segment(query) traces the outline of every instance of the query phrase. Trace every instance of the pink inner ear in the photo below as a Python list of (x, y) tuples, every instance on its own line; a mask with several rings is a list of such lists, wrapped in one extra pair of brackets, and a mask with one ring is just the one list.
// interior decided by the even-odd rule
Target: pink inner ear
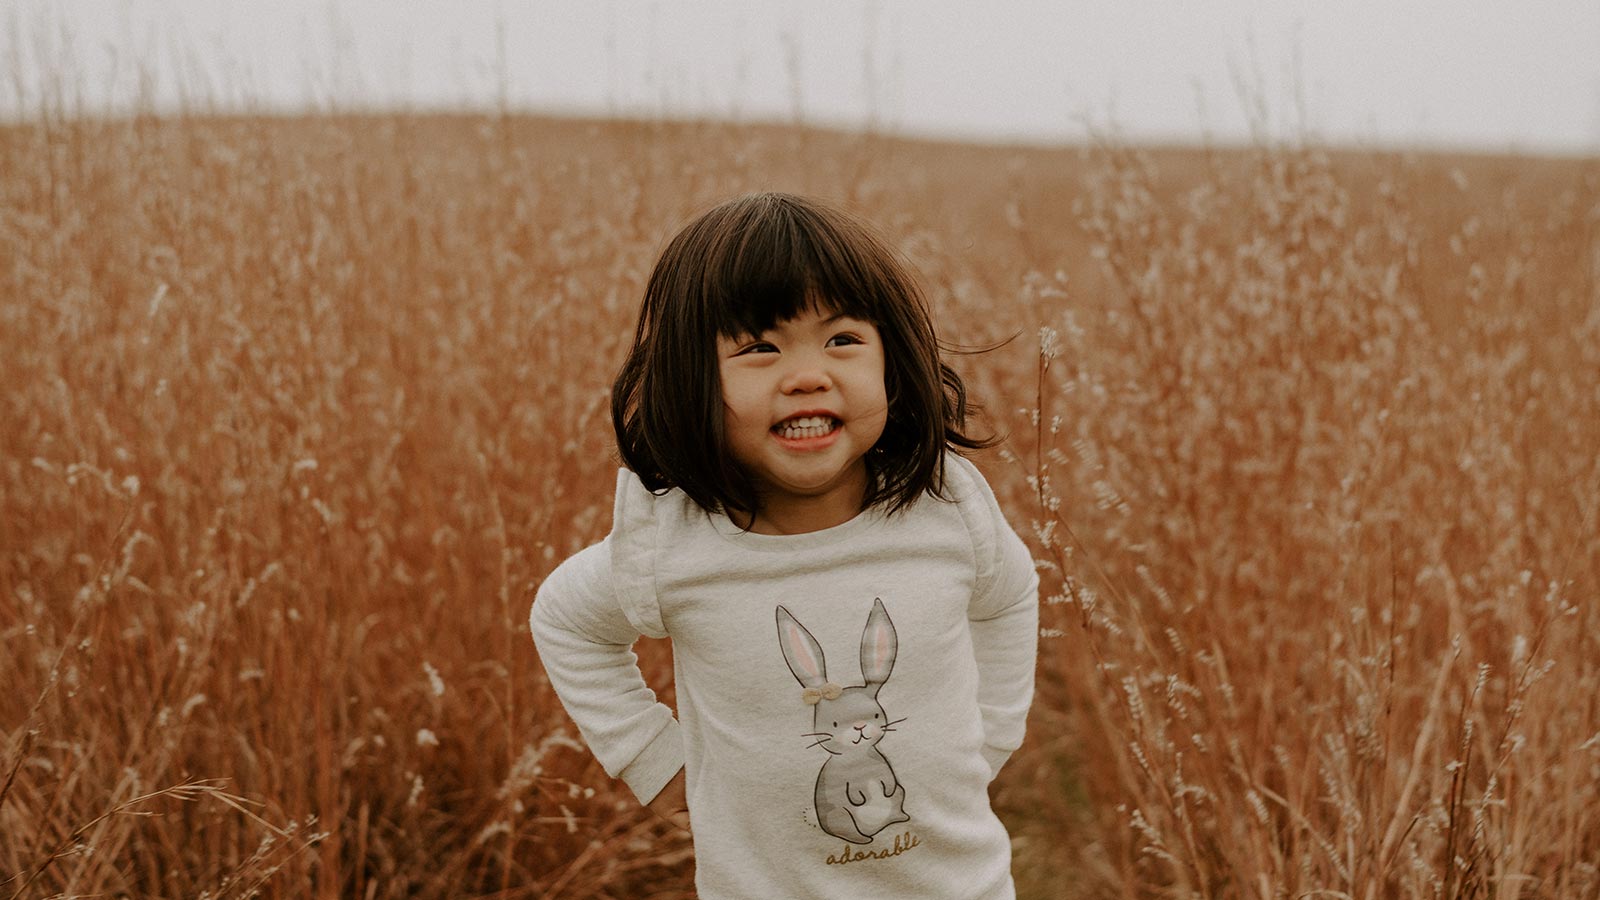
[(872, 663), (874, 670), (880, 673), (888, 657), (889, 649), (888, 630), (880, 627), (875, 629), (873, 649), (873, 659)]
[(792, 622), (785, 622), (786, 639), (798, 665), (811, 677), (820, 677), (820, 665), (813, 652), (810, 644), (796, 624)]

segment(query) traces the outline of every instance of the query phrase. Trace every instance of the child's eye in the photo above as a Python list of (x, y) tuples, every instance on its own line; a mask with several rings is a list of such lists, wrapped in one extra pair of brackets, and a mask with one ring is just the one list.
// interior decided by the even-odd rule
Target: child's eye
[(740, 349), (736, 355), (740, 355), (755, 352), (776, 352), (776, 348), (772, 344), (765, 342), (757, 342)]
[(835, 346), (834, 342), (838, 341), (843, 342), (839, 345), (859, 344), (862, 343), (861, 339), (854, 334), (844, 333), (836, 335), (829, 339), (828, 346)]

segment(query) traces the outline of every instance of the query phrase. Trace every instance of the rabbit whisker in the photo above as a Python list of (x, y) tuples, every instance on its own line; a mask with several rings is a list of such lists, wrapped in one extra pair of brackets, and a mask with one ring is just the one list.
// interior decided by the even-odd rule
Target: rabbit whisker
[(828, 742), (828, 739), (824, 738), (815, 742), (807, 747), (806, 749), (814, 748), (822, 745)]
[(805, 733), (800, 736), (809, 736), (816, 737), (827, 736), (831, 736), (831, 733), (825, 732), (818, 732), (814, 733)]
[(908, 717), (902, 717), (902, 718), (895, 720), (886, 723), (885, 728), (898, 724), (907, 720)]

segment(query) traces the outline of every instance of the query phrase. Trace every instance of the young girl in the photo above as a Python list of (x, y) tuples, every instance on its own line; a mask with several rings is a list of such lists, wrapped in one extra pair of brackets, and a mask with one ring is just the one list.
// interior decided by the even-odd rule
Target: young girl
[[(951, 449), (987, 446), (965, 433), (966, 388), (941, 358), (927, 309), (904, 266), (864, 224), (840, 211), (794, 195), (760, 194), (727, 202), (696, 219), (670, 242), (650, 278), (632, 349), (613, 387), (613, 418), (621, 454), (611, 534), (561, 564), (542, 584), (531, 612), (532, 635), (552, 684), (600, 763), (654, 810), (692, 828), (701, 898), (1013, 898), (1009, 837), (990, 807), (987, 786), (1022, 739), (1032, 692), (1037, 639), (1037, 576), (1028, 551), (1005, 519), (980, 471)], [(640, 635), (672, 638), (677, 716), (646, 687), (630, 647)]]

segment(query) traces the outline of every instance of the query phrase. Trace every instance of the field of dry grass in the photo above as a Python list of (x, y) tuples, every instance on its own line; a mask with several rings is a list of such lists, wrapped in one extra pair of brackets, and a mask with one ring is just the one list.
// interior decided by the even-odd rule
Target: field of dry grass
[[(688, 841), (651, 818), (587, 756), (543, 677), (525, 626), (533, 590), (561, 558), (606, 533), (614, 465), (605, 404), (648, 269), (665, 238), (693, 212), (738, 191), (778, 188), (833, 197), (878, 222), (920, 271), (947, 340), (1001, 348), (958, 359), (1008, 445), (979, 459), (1044, 568), (1045, 632), (1030, 740), (995, 785), (1024, 897), (1600, 897), (1600, 161), (1423, 157), (1262, 147), (1229, 151), (991, 149), (783, 129), (467, 117), (46, 119), (0, 130), (0, 821), (0, 897), (690, 897)], [(642, 665), (669, 697), (670, 648), (644, 641)]]

